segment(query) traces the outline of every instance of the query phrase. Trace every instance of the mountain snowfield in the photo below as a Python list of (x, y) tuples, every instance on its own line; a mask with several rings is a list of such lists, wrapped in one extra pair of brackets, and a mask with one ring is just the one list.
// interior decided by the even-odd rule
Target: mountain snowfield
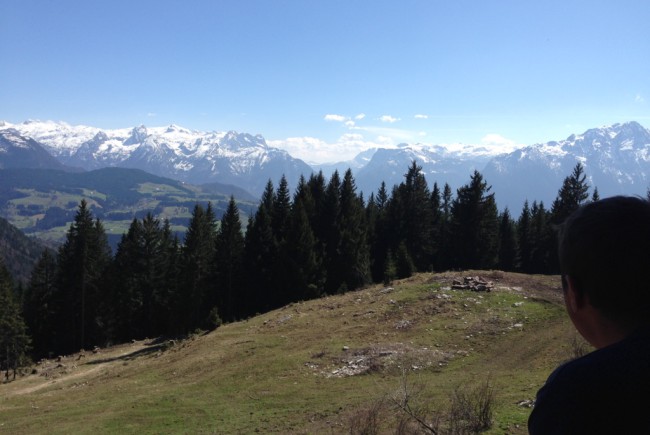
[(309, 174), (312, 170), (307, 164), (290, 156), (286, 151), (268, 146), (263, 136), (233, 132), (205, 132), (190, 130), (176, 125), (148, 128), (143, 125), (129, 129), (104, 130), (86, 126), (71, 126), (63, 122), (41, 121), (27, 121), (20, 124), (2, 123), (0, 130), (14, 129), (24, 136), (34, 139), (61, 162), (69, 166), (78, 167), (88, 170), (115, 166), (142, 169), (151, 173), (197, 184), (216, 182), (241, 186), (256, 194), (261, 194), (269, 178), (276, 182), (284, 173), (291, 185), (296, 184), (300, 174)]
[(29, 138), (39, 143), (62, 164), (87, 170), (110, 166), (137, 168), (156, 174), (198, 184), (216, 182), (237, 185), (259, 196), (269, 178), (276, 184), (283, 174), (291, 186), (295, 186), (301, 174), (307, 177), (314, 170), (322, 170), (327, 177), (336, 169), (341, 172), (349, 167), (353, 170), (358, 188), (367, 197), (384, 181), (389, 189), (403, 180), (403, 176), (412, 161), (417, 160), (430, 184), (437, 182), (441, 188), (447, 182), (453, 190), (467, 183), (474, 169), (480, 171), (488, 183), (492, 185), (500, 208), (520, 209), (524, 201), (543, 201), (548, 208), (565, 178), (579, 161), (583, 164), (591, 186), (597, 186), (602, 197), (621, 193), (645, 195), (650, 184), (650, 131), (636, 122), (632, 122), (591, 129), (563, 140), (532, 145), (495, 155), (494, 149), (486, 146), (461, 145), (449, 146), (418, 144), (402, 144), (396, 147), (366, 150), (351, 161), (311, 167), (280, 149), (269, 146), (262, 136), (233, 132), (206, 132), (190, 130), (176, 125), (164, 127), (138, 127), (113, 130), (107, 130), (86, 126), (72, 126), (63, 122), (26, 121), (20, 124), (0, 123), (0, 133), (18, 135), (24, 137), (15, 141), (16, 147)]

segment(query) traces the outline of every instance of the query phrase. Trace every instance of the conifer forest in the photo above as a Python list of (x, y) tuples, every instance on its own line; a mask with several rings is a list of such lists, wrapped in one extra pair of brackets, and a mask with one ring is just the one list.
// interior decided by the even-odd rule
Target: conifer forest
[(149, 216), (133, 220), (113, 255), (101, 221), (95, 218), (85, 201), (81, 202), (63, 244), (56, 251), (44, 250), (25, 285), (15, 286), (5, 267), (0, 265), (0, 364), (7, 373), (29, 360), (148, 337), (183, 336), (198, 329), (211, 331), (222, 323), (243, 319), (293, 302), (350, 291), (373, 282), (390, 282), (420, 271), (491, 269), (541, 274), (558, 274), (555, 228), (574, 210), (585, 201), (598, 200), (597, 188), (591, 192), (580, 164), (565, 179), (550, 207), (539, 201), (525, 202), (519, 212), (498, 209), (490, 184), (475, 170), (467, 184), (452, 192), (449, 185), (429, 187), (420, 167), (413, 161), (400, 184), (389, 188), (384, 183), (366, 199), (357, 190), (351, 170), (325, 178), (321, 172), (302, 179), (292, 194), (284, 177), (275, 185), (269, 180), (256, 212), (243, 223), (234, 197), (219, 221), (210, 203), (194, 207), (189, 227), (182, 240), (175, 236), (168, 223)]

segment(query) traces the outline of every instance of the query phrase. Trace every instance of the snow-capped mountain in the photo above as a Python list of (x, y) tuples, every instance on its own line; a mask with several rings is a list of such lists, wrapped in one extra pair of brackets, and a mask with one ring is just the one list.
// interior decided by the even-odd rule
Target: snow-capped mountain
[[(549, 208), (564, 178), (569, 175), (577, 161), (584, 165), (589, 184), (597, 187), (602, 197), (620, 193), (645, 195), (650, 184), (650, 131), (634, 121), (589, 130), (579, 135), (572, 135), (564, 140), (537, 144), (496, 155), (496, 148), (467, 145), (446, 146), (417, 144), (402, 144), (395, 148), (365, 150), (354, 161), (316, 166), (328, 178), (335, 168), (342, 174), (348, 167), (353, 170), (358, 190), (363, 192), (366, 198), (384, 182), (389, 190), (404, 179), (404, 175), (414, 159), (421, 167), (430, 185), (437, 182), (441, 189), (446, 182), (454, 190), (468, 183), (473, 170), (479, 170), (493, 188), (499, 208), (509, 207), (515, 215), (526, 199), (541, 201)], [(0, 163), (7, 159), (10, 143), (19, 149), (28, 143), (37, 142), (65, 165), (90, 169), (115, 166), (141, 169), (159, 175), (199, 184), (215, 182), (239, 186), (258, 196), (270, 178), (276, 184), (284, 173), (292, 189), (301, 174), (308, 177), (313, 169), (301, 160), (293, 158), (285, 151), (269, 146), (262, 136), (232, 132), (199, 132), (175, 126), (147, 128), (143, 126), (128, 129), (110, 130), (52, 122), (29, 121), (15, 125), (0, 122)]]
[(293, 158), (285, 151), (268, 146), (263, 136), (232, 132), (203, 132), (190, 130), (174, 125), (150, 128), (140, 126), (130, 129), (106, 130), (84, 126), (71, 126), (65, 123), (53, 122), (28, 121), (21, 124), (0, 126), (0, 131), (12, 128), (24, 136), (32, 138), (43, 145), (53, 156), (66, 165), (81, 167), (88, 170), (116, 166), (141, 169), (159, 175), (178, 179), (196, 184), (214, 182), (237, 185), (257, 194), (261, 193), (270, 178), (276, 183), (284, 173), (290, 185), (294, 185), (301, 174), (311, 174), (311, 168), (301, 160)]
[(590, 186), (598, 188), (601, 197), (619, 194), (628, 194), (645, 195), (650, 185), (650, 131), (636, 122), (630, 122), (599, 128), (590, 129), (579, 135), (572, 135), (564, 140), (532, 145), (492, 159), (482, 172), (485, 178), (493, 187), (500, 208), (507, 206), (513, 211), (520, 210), (525, 199), (543, 201), (546, 207), (550, 207), (565, 177), (569, 175), (578, 162), (582, 163)]
[(17, 168), (63, 169), (64, 165), (46, 151), (39, 143), (32, 139), (22, 136), (16, 129), (8, 128), (0, 131), (0, 169)]
[(368, 197), (371, 192), (376, 192), (383, 180), (389, 189), (403, 180), (408, 167), (414, 159), (422, 168), (425, 176), (431, 186), (436, 181), (441, 189), (447, 182), (454, 192), (459, 187), (468, 183), (474, 170), (480, 171), (495, 194), (499, 208), (508, 207), (514, 213), (518, 212), (526, 199), (530, 201), (543, 201), (546, 207), (550, 207), (565, 177), (571, 173), (577, 162), (583, 163), (590, 186), (598, 188), (601, 197), (618, 194), (645, 195), (650, 185), (650, 131), (634, 121), (588, 130), (580, 135), (572, 135), (565, 140), (537, 144), (517, 149), (508, 153), (495, 153), (493, 148), (469, 145), (449, 147), (417, 144), (413, 145), (403, 144), (396, 148), (376, 150), (365, 167), (354, 170), (357, 187)]
[(396, 148), (378, 149), (366, 165), (355, 172), (357, 187), (368, 196), (372, 192), (377, 192), (383, 180), (390, 191), (393, 185), (401, 183), (412, 161), (416, 161), (420, 165), (425, 176), (430, 185), (437, 182), (441, 190), (446, 182), (454, 189), (468, 182), (470, 176), (475, 169), (481, 169), (487, 162), (491, 156), (484, 148), (472, 153), (465, 149), (454, 151), (442, 146), (417, 144), (413, 145), (401, 144)]

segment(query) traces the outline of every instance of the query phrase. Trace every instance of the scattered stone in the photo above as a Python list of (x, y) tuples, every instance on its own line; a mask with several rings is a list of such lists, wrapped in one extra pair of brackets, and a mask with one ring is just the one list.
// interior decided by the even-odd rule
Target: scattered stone
[(517, 328), (519, 329), (523, 328), (524, 324), (523, 326), (523, 323), (517, 323), (513, 325), (513, 328)]
[(516, 302), (511, 306), (515, 307), (519, 307), (523, 305), (525, 303), (523, 302)]
[(527, 400), (523, 400), (517, 403), (517, 405), (521, 407), (532, 408), (534, 405), (534, 400), (525, 399)]
[(349, 350), (349, 346), (345, 345), (345, 347), (344, 345), (342, 349), (343, 351), (347, 351)]
[(395, 328), (399, 330), (406, 329), (410, 328), (412, 326), (412, 322), (408, 320), (400, 320), (395, 324)]

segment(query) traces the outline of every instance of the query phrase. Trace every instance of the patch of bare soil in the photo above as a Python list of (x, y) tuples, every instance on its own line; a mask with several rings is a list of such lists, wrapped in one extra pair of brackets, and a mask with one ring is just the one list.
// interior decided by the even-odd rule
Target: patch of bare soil
[(461, 350), (453, 351), (423, 347), (419, 348), (401, 343), (388, 343), (353, 349), (346, 346), (338, 355), (328, 355), (323, 352), (312, 355), (312, 359), (304, 364), (317, 374), (327, 378), (336, 377), (346, 377), (367, 374), (375, 372), (385, 372), (395, 369), (418, 370), (433, 367), (441, 367), (447, 365), (451, 359), (461, 356), (465, 356), (469, 353)]

